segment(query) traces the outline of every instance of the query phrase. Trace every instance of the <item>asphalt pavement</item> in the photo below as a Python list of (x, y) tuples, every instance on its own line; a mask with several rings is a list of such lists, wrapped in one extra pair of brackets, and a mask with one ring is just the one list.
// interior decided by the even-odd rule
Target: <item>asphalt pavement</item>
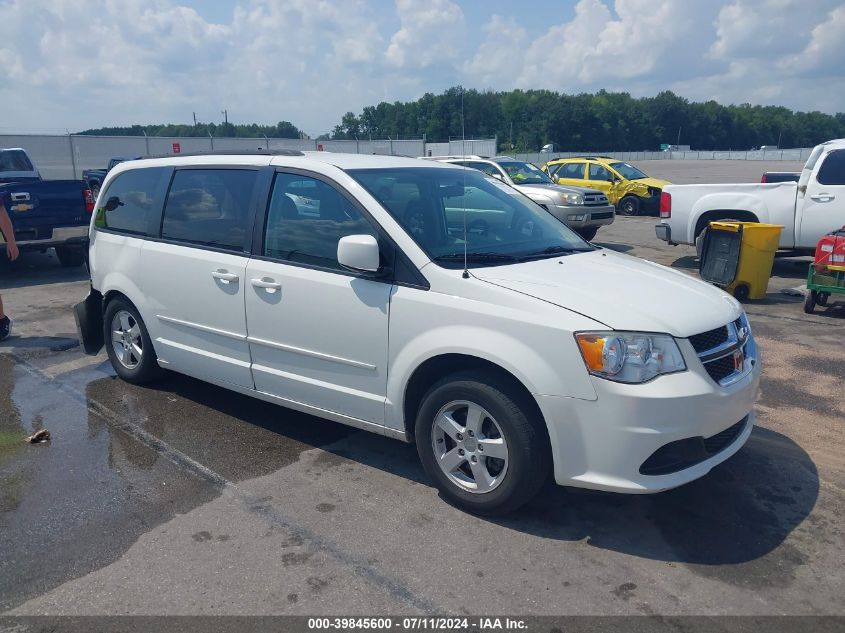
[[(659, 495), (629, 496), (547, 486), (536, 500), (511, 517), (492, 519), (474, 518), (447, 505), (428, 482), (412, 446), (241, 396), (185, 377), (170, 375), (151, 387), (134, 387), (116, 378), (104, 355), (87, 358), (78, 347), (71, 307), (88, 292), (84, 269), (62, 269), (51, 254), (25, 254), (17, 264), (0, 268), (0, 289), (8, 312), (16, 319), (14, 337), (0, 344), (0, 613), (11, 614), (476, 614), (843, 614), (845, 478), (843, 442), (845, 351), (842, 346), (845, 309), (803, 314), (800, 299), (780, 291), (802, 285), (808, 259), (778, 259), (767, 299), (746, 304), (763, 355), (764, 373), (758, 425), (743, 450), (699, 481)], [(654, 238), (655, 218), (621, 218), (597, 234), (598, 244), (697, 274), (693, 248), (668, 246)], [(707, 167), (745, 179), (755, 169), (787, 169), (780, 164), (692, 165), (641, 163), (649, 173), (692, 179)], [(22, 438), (40, 428), (50, 429), (51, 442), (27, 445)]]

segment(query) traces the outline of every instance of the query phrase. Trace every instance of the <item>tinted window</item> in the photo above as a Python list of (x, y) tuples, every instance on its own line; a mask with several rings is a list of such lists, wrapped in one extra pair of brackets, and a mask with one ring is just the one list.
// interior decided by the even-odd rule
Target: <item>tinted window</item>
[[(263, 256), (330, 268), (342, 269), (337, 260), (337, 244), (342, 237), (361, 234), (378, 235), (373, 227), (347, 199), (331, 186), (317, 179), (301, 175), (278, 173), (275, 178), (265, 231)], [(375, 194), (384, 200), (403, 193), (396, 186), (395, 179), (386, 178), (376, 184)]]
[(498, 165), (504, 169), (515, 184), (546, 184), (551, 182), (547, 175), (534, 165), (526, 162), (510, 161), (502, 161)]
[(608, 169), (601, 165), (593, 163), (589, 163), (589, 180), (606, 181), (612, 181), (611, 175)]
[(0, 171), (34, 171), (33, 166), (24, 152), (20, 150), (2, 150), (0, 153)]
[(136, 234), (148, 234), (151, 221), (161, 207), (160, 199), (156, 201), (156, 196), (168, 171), (164, 168), (136, 169), (120, 174), (109, 184), (108, 188), (98, 199), (101, 205), (96, 212), (95, 226), (99, 228), (107, 228), (111, 230)]
[(818, 172), (817, 179), (820, 184), (827, 185), (841, 185), (845, 184), (845, 150), (837, 150), (829, 153)]
[(501, 173), (499, 169), (495, 166), (488, 163), (478, 162), (468, 162), (463, 164), (474, 169), (476, 169), (494, 177), (501, 177)]
[(557, 178), (584, 179), (584, 163), (566, 163), (561, 165), (559, 169), (555, 174)]
[(164, 212), (161, 237), (170, 239), (240, 251), (247, 245), (249, 209), (253, 188), (257, 174), (256, 170), (219, 169), (197, 170), (177, 170), (173, 179)]

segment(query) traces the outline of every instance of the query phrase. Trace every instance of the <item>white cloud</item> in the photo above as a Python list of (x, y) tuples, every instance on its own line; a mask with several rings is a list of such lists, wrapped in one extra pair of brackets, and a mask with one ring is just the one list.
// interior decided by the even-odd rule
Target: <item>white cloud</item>
[(384, 0), (226, 0), (233, 10), (216, 13), (218, 24), (204, 16), (202, 3), (186, 0), (0, 0), (0, 98), (3, 128), (78, 128), (139, 123), (190, 121), (193, 110), (201, 120), (219, 120), (225, 107), (232, 121), (273, 123), (284, 118), (314, 134), (330, 129), (344, 112), (385, 101), (408, 100), (458, 84), (481, 89), (542, 88), (568, 92), (621, 89), (641, 97), (669, 88), (691, 99), (782, 104), (795, 109), (837, 111), (845, 100), (845, 7), (840, 0), (578, 0), (573, 14), (562, 20), (544, 4), (541, 15), (499, 1), (487, 16), (470, 0), (397, 0), (393, 6)]
[(402, 27), (392, 36), (386, 52), (387, 63), (391, 66), (399, 68), (422, 68), (438, 62), (455, 60), (462, 46), (465, 25), (463, 12), (459, 6), (449, 0), (430, 0), (424, 3), (417, 0), (396, 0), (396, 7)]

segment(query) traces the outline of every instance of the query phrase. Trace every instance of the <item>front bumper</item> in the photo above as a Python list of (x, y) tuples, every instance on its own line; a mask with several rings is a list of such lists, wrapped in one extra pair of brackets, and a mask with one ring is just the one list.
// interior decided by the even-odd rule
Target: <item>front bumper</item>
[[(739, 450), (749, 437), (755, 420), (754, 405), (758, 395), (761, 367), (759, 359), (742, 378), (727, 386), (720, 386), (709, 376), (688, 341), (678, 340), (688, 366), (688, 371), (662, 376), (642, 385), (627, 385), (592, 377), (598, 398), (592, 401), (554, 396), (535, 396), (548, 425), (553, 452), (555, 481), (562, 485), (628, 493), (654, 493), (680, 486), (701, 477)], [(669, 444), (684, 440), (701, 441), (713, 451), (690, 459), (678, 468), (649, 468), (649, 459), (659, 451), (658, 457), (671, 453), (674, 447), (664, 448)], [(745, 421), (734, 433), (728, 430)], [(691, 441), (683, 443), (688, 449)]]
[[(615, 219), (615, 207), (609, 204), (604, 206), (554, 206), (548, 210), (559, 220), (571, 228), (576, 229), (602, 226), (612, 224)], [(571, 216), (584, 216), (579, 219), (574, 218)]]

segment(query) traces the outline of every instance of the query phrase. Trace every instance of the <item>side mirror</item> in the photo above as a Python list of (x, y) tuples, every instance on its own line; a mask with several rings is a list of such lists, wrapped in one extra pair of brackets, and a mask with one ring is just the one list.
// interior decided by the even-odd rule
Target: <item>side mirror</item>
[(367, 272), (378, 272), (380, 268), (380, 250), (376, 238), (371, 235), (363, 234), (346, 236), (339, 240), (337, 250), (337, 260), (340, 265), (351, 270)]
[(109, 198), (104, 206), (105, 206), (106, 211), (113, 211), (119, 207), (124, 205), (117, 196), (113, 196)]

